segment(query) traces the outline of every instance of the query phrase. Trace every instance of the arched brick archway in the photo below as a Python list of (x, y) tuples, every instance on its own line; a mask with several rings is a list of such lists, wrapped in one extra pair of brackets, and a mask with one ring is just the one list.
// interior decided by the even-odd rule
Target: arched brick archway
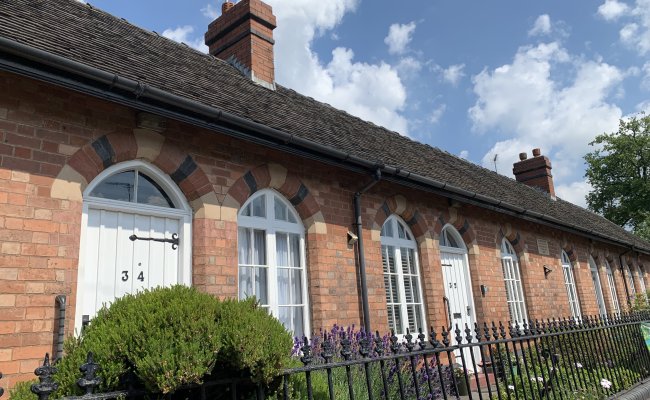
[(474, 247), (476, 243), (476, 233), (469, 219), (454, 208), (450, 208), (441, 212), (436, 221), (433, 229), (437, 238), (442, 231), (443, 228), (448, 224), (453, 226), (461, 236), (467, 247), (469, 253), (471, 253), (475, 250)]
[(190, 203), (213, 191), (213, 187), (205, 173), (198, 165), (189, 153), (180, 148), (177, 143), (172, 143), (161, 135), (152, 132), (140, 130), (126, 133), (118, 132), (104, 135), (85, 145), (72, 155), (53, 183), (52, 190), (52, 197), (81, 201), (82, 193), (89, 182), (105, 169), (117, 163), (137, 159), (145, 160), (155, 165), (168, 175), (179, 187)]
[[(272, 188), (284, 196), (294, 207), (303, 221), (308, 233), (327, 234), (327, 228), (319, 204), (309, 189), (295, 174), (290, 172), (285, 167), (273, 163), (260, 165), (248, 171), (235, 181), (228, 191), (221, 208), (229, 208), (231, 217), (236, 221), (236, 214), (240, 208), (252, 194), (261, 189)], [(223, 214), (228, 213), (224, 210)]]

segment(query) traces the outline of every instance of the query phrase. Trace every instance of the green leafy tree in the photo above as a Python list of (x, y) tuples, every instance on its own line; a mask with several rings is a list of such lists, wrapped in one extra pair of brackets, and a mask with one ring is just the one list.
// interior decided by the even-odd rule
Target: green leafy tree
[(650, 240), (650, 116), (642, 113), (637, 116), (624, 120), (620, 120), (618, 132), (599, 134), (590, 145), (595, 146), (596, 150), (586, 155), (587, 168), (586, 177), (594, 189), (587, 195), (588, 207), (619, 225), (632, 228), (635, 234)]

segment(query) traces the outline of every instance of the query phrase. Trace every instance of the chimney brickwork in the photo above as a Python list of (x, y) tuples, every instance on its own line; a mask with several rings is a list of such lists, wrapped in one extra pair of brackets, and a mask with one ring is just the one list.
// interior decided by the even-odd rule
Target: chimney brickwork
[(542, 190), (549, 194), (555, 200), (555, 195), (553, 179), (551, 172), (552, 168), (550, 160), (545, 156), (541, 155), (540, 148), (533, 149), (533, 157), (528, 159), (526, 153), (520, 153), (520, 161), (513, 165), (513, 172), (517, 181)]
[(224, 60), (229, 61), (255, 82), (272, 89), (276, 88), (274, 77), (273, 30), (276, 26), (276, 19), (270, 6), (259, 0), (243, 0), (234, 5), (230, 2), (225, 2), (222, 8), (222, 15), (210, 24), (205, 35), (205, 42), (209, 49), (210, 54)]

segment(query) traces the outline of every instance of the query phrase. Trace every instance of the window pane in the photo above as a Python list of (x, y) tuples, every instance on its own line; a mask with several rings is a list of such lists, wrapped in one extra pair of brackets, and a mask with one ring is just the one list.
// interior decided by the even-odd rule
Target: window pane
[(278, 312), (279, 313), (278, 318), (283, 325), (290, 331), (292, 331), (293, 327), (292, 326), (292, 311), (291, 307), (279, 307)]
[(398, 231), (398, 237), (402, 239), (405, 239), (406, 237), (406, 235), (403, 227), (401, 223), (397, 223)]
[(254, 294), (253, 283), (253, 267), (239, 267), (239, 298), (244, 299), (253, 295)]
[(267, 278), (267, 268), (255, 268), (255, 280), (256, 290), (255, 294), (257, 299), (259, 300), (261, 304), (266, 305), (268, 304), (268, 296), (267, 289), (268, 285)]
[(303, 337), (304, 335), (303, 312), (303, 306), (297, 307), (292, 307), (293, 313), (293, 330), (294, 336)]
[(300, 236), (296, 234), (289, 234), (290, 244), (290, 256), (291, 262), (290, 266), (297, 268), (301, 267), (300, 256)]
[(266, 232), (263, 230), (254, 230), (254, 239), (253, 237), (254, 242), (253, 253), (253, 263), (257, 265), (266, 265)]
[(399, 306), (393, 306), (393, 310), (395, 317), (395, 328), (396, 334), (401, 334), (406, 333), (403, 330), (402, 325), (403, 327), (401, 311)]
[(391, 237), (393, 237), (394, 236), (393, 231), (393, 220), (388, 220), (384, 225), (382, 229), (382, 236)]
[(251, 205), (249, 204), (241, 211), (241, 215), (246, 216), (251, 216)]
[(418, 279), (417, 277), (413, 277), (412, 279), (411, 277), (412, 283), (413, 296), (414, 302), (419, 303), (421, 302), (421, 296), (420, 298)]
[(146, 204), (164, 207), (174, 208), (174, 204), (169, 197), (159, 185), (149, 177), (141, 173), (138, 173), (138, 181), (137, 202), (141, 204)]
[(251, 264), (251, 254), (250, 229), (244, 228), (238, 228), (238, 250), (239, 264), (247, 265)]
[(266, 197), (265, 195), (261, 195), (254, 199), (251, 205), (252, 205), (252, 216), (257, 217), (261, 217), (265, 218), (266, 216)]
[(389, 275), (384, 275), (385, 292), (386, 298), (386, 303), (390, 303), (392, 298), (392, 294), (391, 281)]
[(107, 178), (91, 191), (90, 196), (107, 199), (131, 202), (135, 201), (135, 195), (134, 191), (135, 187), (135, 171), (131, 170), (132, 171), (126, 171), (115, 174)]
[(399, 296), (398, 287), (397, 276), (394, 275), (390, 277), (391, 281), (392, 291), (392, 302), (395, 303), (399, 303)]
[(292, 277), (291, 276), (292, 283), (291, 287), (292, 293), (291, 300), (292, 298), (292, 304), (302, 304), (303, 300), (302, 299), (302, 271), (299, 269), (295, 269), (291, 271)]
[(290, 285), (289, 270), (285, 268), (278, 268), (277, 273), (277, 278), (278, 284), (277, 288), (278, 292), (278, 304), (284, 305), (291, 304), (290, 299)]
[(276, 233), (276, 262), (278, 266), (289, 266), (288, 251), (289, 251), (288, 246), (288, 235), (281, 233)]
[(275, 218), (276, 220), (287, 221), (288, 219), (287, 215), (288, 213), (287, 206), (280, 200), (276, 197), (274, 197), (274, 204)]

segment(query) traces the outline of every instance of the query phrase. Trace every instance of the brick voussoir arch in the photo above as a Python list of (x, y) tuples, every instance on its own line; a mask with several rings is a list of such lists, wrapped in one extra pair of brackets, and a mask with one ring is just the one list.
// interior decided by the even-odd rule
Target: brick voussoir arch
[(470, 248), (476, 239), (476, 233), (470, 221), (467, 217), (460, 215), (456, 212), (451, 213), (449, 209), (441, 212), (434, 226), (434, 231), (436, 235), (440, 235), (444, 227), (448, 224), (453, 226), (461, 236), (467, 247)]
[(284, 196), (294, 207), (308, 230), (313, 226), (317, 226), (316, 233), (326, 233), (326, 227), (320, 206), (307, 186), (294, 173), (288, 172), (286, 168), (278, 164), (271, 163), (260, 165), (244, 173), (229, 189), (223, 204), (229, 207), (239, 209), (249, 197), (259, 190), (270, 188), (275, 190)]
[(376, 214), (375, 217), (373, 226), (379, 229), (383, 226), (384, 222), (393, 214), (399, 215), (404, 220), (411, 230), (416, 239), (420, 239), (428, 234), (428, 226), (426, 221), (413, 205), (408, 202), (402, 195), (395, 195), (386, 199)]
[(505, 226), (500, 226), (498, 231), (496, 240), (497, 248), (501, 249), (501, 243), (504, 238), (508, 240), (513, 247), (517, 255), (522, 255), (525, 251), (524, 241), (522, 236), (518, 231), (514, 230), (508, 224)]
[(68, 189), (72, 180), (81, 191), (72, 197), (80, 199), (83, 188), (105, 169), (115, 164), (125, 161), (140, 159), (150, 162), (170, 176), (173, 181), (177, 184), (189, 202), (197, 199), (204, 195), (213, 191), (212, 187), (206, 174), (186, 151), (179, 148), (178, 144), (172, 143), (160, 136), (159, 140), (160, 144), (159, 150), (154, 153), (140, 150), (138, 141), (135, 134), (118, 132), (104, 135), (85, 145), (72, 155), (65, 166), (59, 174), (56, 180), (69, 181), (61, 186)]

